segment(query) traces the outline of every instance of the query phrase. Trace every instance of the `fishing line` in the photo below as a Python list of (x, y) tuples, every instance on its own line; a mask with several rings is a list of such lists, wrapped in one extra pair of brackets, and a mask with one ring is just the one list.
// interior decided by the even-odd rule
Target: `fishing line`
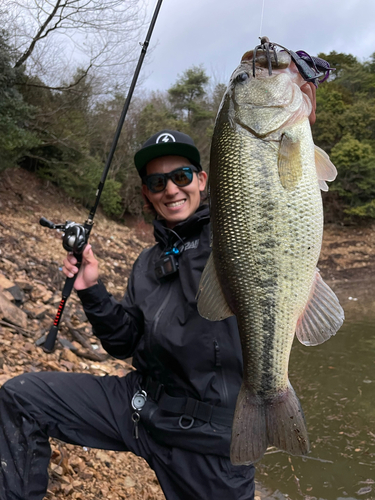
[(263, 0), (262, 3), (261, 19), (260, 26), (259, 38), (261, 38), (262, 34), (262, 26), (263, 22), (264, 10), (265, 0)]

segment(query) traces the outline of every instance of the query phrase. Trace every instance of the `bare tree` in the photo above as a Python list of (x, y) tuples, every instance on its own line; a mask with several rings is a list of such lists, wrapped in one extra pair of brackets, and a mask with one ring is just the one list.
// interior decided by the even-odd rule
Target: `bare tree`
[(36, 75), (47, 85), (61, 89), (76, 71), (79, 66), (85, 74), (92, 72), (101, 81), (103, 93), (110, 92), (112, 87), (123, 90), (128, 80), (129, 63), (139, 55), (137, 51), (141, 28), (144, 26), (145, 10), (144, 0), (2, 0), (1, 8), (4, 13), (4, 26), (11, 38), (12, 45), (17, 49), (19, 56), (15, 63), (16, 67), (25, 65), (29, 74)]

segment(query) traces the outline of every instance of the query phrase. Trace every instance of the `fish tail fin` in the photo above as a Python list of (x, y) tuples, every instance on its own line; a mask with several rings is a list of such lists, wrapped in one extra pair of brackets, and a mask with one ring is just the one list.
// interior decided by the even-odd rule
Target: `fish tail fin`
[(267, 439), (270, 444), (293, 455), (306, 455), (310, 450), (309, 442), (304, 415), (300, 402), (293, 388), (290, 384), (283, 394), (279, 395), (269, 402), (267, 402), (266, 411)]
[(232, 430), (232, 436), (230, 452), (230, 456), (231, 462), (235, 465), (248, 464), (253, 463), (260, 459), (267, 449), (267, 438), (265, 402), (260, 396), (256, 395), (243, 384), (242, 385), (237, 400)]
[(264, 455), (268, 445), (272, 445), (293, 455), (306, 455), (309, 451), (309, 443), (303, 410), (291, 384), (282, 395), (278, 395), (273, 398), (264, 399), (260, 396), (255, 394), (244, 385), (241, 387), (237, 401), (232, 431), (232, 437), (230, 453), (231, 462), (236, 465), (255, 463)]

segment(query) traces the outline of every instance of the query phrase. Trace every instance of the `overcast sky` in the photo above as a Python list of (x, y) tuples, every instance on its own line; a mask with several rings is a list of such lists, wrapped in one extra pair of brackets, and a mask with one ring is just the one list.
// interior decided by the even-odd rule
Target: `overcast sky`
[[(263, 0), (163, 0), (150, 45), (146, 58), (147, 62), (142, 71), (144, 76), (148, 75), (143, 85), (146, 89), (163, 90), (169, 88), (184, 71), (193, 65), (203, 65), (209, 75), (213, 77), (214, 83), (227, 82), (232, 72), (239, 63), (242, 55), (259, 43), (262, 13)], [(362, 61), (375, 52), (375, 0), (264, 0), (263, 20), (261, 34), (269, 37), (270, 40), (285, 46), (294, 51), (303, 49), (312, 55), (322, 52), (328, 53), (332, 50), (353, 54)], [(157, 2), (153, 0), (146, 0), (150, 19)]]

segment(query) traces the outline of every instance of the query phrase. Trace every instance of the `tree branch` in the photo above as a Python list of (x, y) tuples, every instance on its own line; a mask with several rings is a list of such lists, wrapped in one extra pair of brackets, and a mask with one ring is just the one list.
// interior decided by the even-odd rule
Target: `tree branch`
[(71, 84), (67, 86), (51, 87), (51, 86), (35, 84), (31, 83), (23, 83), (19, 84), (20, 86), (33, 87), (42, 88), (48, 90), (64, 91), (71, 90), (81, 82), (87, 76), (89, 71), (92, 67), (94, 63), (90, 63), (90, 64), (84, 71), (82, 75), (78, 80)]
[(57, 0), (55, 7), (40, 28), (36, 35), (33, 39), (29, 47), (15, 64), (15, 68), (16, 68), (22, 65), (28, 58), (31, 55), (38, 40), (42, 38), (42, 35), (44, 31), (50, 22), (51, 22), (59, 8), (62, 0)]

